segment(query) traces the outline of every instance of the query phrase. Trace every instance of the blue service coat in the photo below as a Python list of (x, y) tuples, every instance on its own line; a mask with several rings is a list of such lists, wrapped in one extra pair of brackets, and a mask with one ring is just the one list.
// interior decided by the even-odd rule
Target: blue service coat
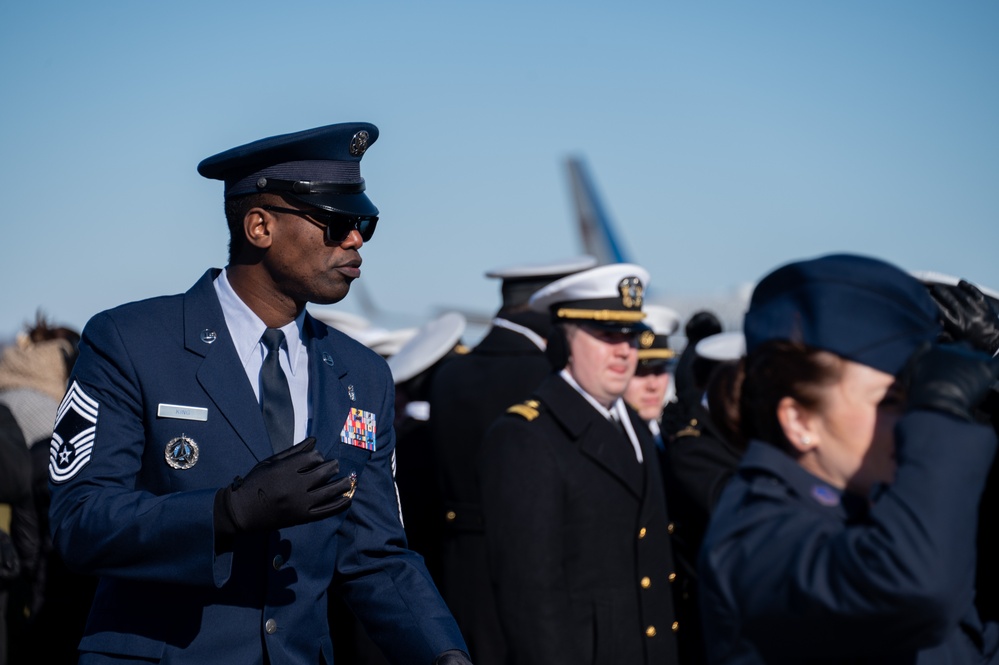
[[(79, 412), (58, 420), (65, 436), (81, 429), (71, 423), (87, 412), (96, 423), (88, 460), (85, 434), (72, 451), (53, 438), (51, 469), (51, 522), (54, 541), (69, 565), (102, 578), (80, 647), (85, 663), (109, 662), (111, 656), (171, 663), (331, 663), (333, 658), (326, 613), (326, 591), (333, 579), (370, 634), (396, 662), (429, 664), (440, 652), (465, 646), (419, 555), (407, 549), (393, 478), (393, 383), (383, 359), (343, 334), (307, 316), (311, 415), (309, 430), (324, 458), (340, 460), (339, 478), (354, 471), (359, 479), (350, 510), (328, 519), (268, 533), (238, 535), (231, 552), (215, 553), (213, 507), (216, 491), (273, 454), (260, 409), (232, 342), (212, 282), (218, 271), (209, 270), (189, 292), (125, 305), (96, 315), (86, 326), (64, 409), (74, 393)], [(352, 407), (375, 414), (377, 439), (374, 451), (341, 442), (341, 431)], [(182, 435), (194, 440), (199, 450), (197, 462), (188, 469), (175, 469), (165, 460), (166, 443)], [(161, 404), (207, 409), (204, 420), (159, 416)]]
[(700, 555), (701, 606), (710, 663), (986, 663), (997, 662), (997, 626), (982, 623), (973, 607), (977, 506), (997, 444), (991, 427), (971, 424), (934, 412), (914, 412), (902, 418), (895, 429), (897, 469), (895, 482), (876, 491), (871, 502), (840, 493), (807, 472), (789, 456), (763, 442), (753, 442), (715, 509)]

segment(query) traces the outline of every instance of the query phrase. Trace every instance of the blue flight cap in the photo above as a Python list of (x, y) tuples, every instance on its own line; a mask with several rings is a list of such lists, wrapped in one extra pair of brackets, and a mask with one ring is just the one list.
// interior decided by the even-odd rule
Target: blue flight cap
[(894, 375), (898, 374), (914, 351), (925, 342), (934, 342), (941, 331), (936, 306), (923, 284), (902, 270), (881, 260), (856, 255), (838, 254), (792, 263), (779, 268), (763, 278), (755, 289), (743, 325), (748, 353), (768, 340), (786, 340), (829, 351), (842, 357)]
[(378, 128), (368, 123), (341, 123), (267, 138), (234, 148), (205, 159), (198, 166), (198, 172), (204, 177), (225, 181), (225, 198), (265, 192), (277, 193), (330, 212), (365, 217), (378, 216), (378, 210), (364, 193), (365, 183), (360, 174), (359, 163), (365, 152), (378, 139)]

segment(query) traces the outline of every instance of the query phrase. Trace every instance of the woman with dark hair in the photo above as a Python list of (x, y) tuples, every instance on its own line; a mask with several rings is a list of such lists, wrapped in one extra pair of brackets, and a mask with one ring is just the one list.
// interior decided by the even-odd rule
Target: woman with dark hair
[(756, 288), (744, 325), (748, 352), (741, 394), (741, 427), (751, 444), (716, 506), (700, 555), (701, 605), (710, 663), (996, 663), (999, 628), (981, 621), (974, 607), (975, 547), (978, 503), (996, 447), (996, 435), (978, 408), (999, 374), (996, 361), (966, 345), (940, 344), (940, 310), (923, 285), (904, 272), (882, 261), (851, 255), (836, 255), (786, 265), (764, 278)]

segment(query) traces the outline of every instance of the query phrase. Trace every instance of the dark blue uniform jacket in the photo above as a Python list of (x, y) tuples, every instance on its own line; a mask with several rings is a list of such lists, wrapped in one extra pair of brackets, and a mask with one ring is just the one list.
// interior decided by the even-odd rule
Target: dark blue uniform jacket
[[(81, 646), (84, 663), (110, 662), (113, 656), (167, 663), (332, 663), (325, 594), (334, 576), (350, 606), (396, 662), (430, 663), (438, 653), (465, 646), (420, 557), (406, 548), (391, 468), (394, 447), (392, 378), (383, 359), (348, 337), (307, 316), (311, 415), (309, 429), (324, 457), (340, 459), (340, 476), (356, 472), (359, 482), (350, 510), (327, 520), (263, 534), (237, 536), (233, 551), (215, 555), (213, 504), (216, 491), (273, 453), (257, 401), (232, 343), (211, 281), (218, 271), (209, 271), (188, 293), (125, 305), (95, 316), (84, 329), (80, 356), (69, 385), (87, 397), (96, 426), (90, 460), (69, 478), (52, 483), (51, 523), (55, 542), (70, 566), (102, 577)], [(352, 407), (376, 415), (375, 451), (341, 442), (341, 431)], [(174, 469), (164, 460), (166, 443), (183, 434), (199, 446), (199, 460), (189, 469)], [(207, 409), (204, 421), (157, 415), (162, 404)], [(53, 446), (52, 470), (63, 474), (68, 468)], [(73, 452), (78, 461), (87, 455), (83, 445)]]
[(938, 413), (916, 412), (903, 417), (895, 428), (897, 471), (893, 485), (877, 488), (871, 502), (841, 494), (810, 474), (779, 449), (754, 441), (715, 510), (700, 556), (702, 612), (710, 663), (991, 663), (996, 661), (997, 626), (983, 625), (973, 605), (977, 514), (979, 499), (997, 444), (991, 427), (968, 424)]

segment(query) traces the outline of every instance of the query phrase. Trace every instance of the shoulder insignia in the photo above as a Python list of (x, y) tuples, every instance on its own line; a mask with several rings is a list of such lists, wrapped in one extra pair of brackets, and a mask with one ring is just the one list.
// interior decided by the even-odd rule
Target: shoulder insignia
[(514, 405), (507, 409), (507, 413), (510, 413), (519, 415), (528, 421), (532, 421), (539, 416), (538, 406), (539, 408), (540, 404), (537, 400), (528, 400), (523, 403)]
[(683, 437), (697, 437), (701, 436), (701, 432), (698, 426), (698, 421), (696, 418), (692, 418), (687, 426), (676, 433), (676, 438)]

